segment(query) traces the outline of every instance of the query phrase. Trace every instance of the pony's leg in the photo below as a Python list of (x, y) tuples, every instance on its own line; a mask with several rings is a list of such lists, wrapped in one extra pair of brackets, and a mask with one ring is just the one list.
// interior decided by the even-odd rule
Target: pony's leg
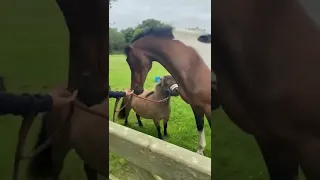
[(203, 155), (204, 150), (206, 146), (206, 143), (204, 131), (204, 111), (199, 108), (192, 108), (195, 117), (198, 133), (198, 148), (197, 153)]
[(157, 119), (153, 119), (155, 125), (158, 133), (158, 137), (159, 139), (163, 139), (161, 132), (160, 122), (161, 121)]
[(131, 110), (131, 108), (132, 107), (128, 106), (125, 108), (125, 126), (129, 125), (128, 124), (128, 117)]
[(87, 164), (84, 163), (83, 167), (85, 171), (87, 179), (88, 180), (98, 180), (98, 173)]
[(69, 146), (66, 146), (62, 144), (57, 144), (53, 146), (52, 147), (51, 157), (52, 159), (52, 164), (53, 180), (58, 180), (59, 178), (59, 176), (63, 168), (63, 164), (64, 160), (66, 157), (70, 149)]
[(292, 153), (292, 149), (284, 144), (284, 143), (272, 140), (273, 141), (267, 141), (259, 140), (257, 137), (256, 140), (259, 146), (263, 156), (269, 172), (270, 180), (297, 180), (298, 178), (298, 163), (296, 159), (296, 157), (294, 153)]
[(143, 125), (141, 121), (140, 114), (139, 116), (136, 112), (136, 116), (138, 123), (138, 125), (141, 127), (143, 127)]
[[(66, 124), (61, 130), (52, 140), (49, 146), (44, 149), (38, 154), (34, 157), (33, 157), (29, 163), (28, 172), (28, 179), (45, 179), (58, 180), (61, 172), (63, 168), (63, 162), (68, 153), (70, 149), (70, 144), (68, 136), (69, 132)], [(64, 112), (57, 111), (50, 113), (45, 113), (42, 119), (42, 125), (40, 133), (38, 137), (38, 141), (35, 147), (36, 149), (45, 142), (51, 135), (51, 134), (55, 132), (58, 127), (62, 125), (62, 117)]]
[(168, 136), (167, 129), (167, 125), (169, 118), (170, 117), (167, 117), (163, 119), (164, 129), (164, 136)]

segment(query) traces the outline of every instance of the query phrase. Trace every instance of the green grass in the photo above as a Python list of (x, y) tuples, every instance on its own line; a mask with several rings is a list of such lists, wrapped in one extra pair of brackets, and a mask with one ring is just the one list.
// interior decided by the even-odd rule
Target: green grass
[[(168, 123), (168, 132), (169, 136), (167, 141), (171, 143), (190, 150), (192, 151), (196, 151), (197, 145), (197, 131), (193, 113), (190, 106), (183, 101), (180, 97), (173, 97), (171, 101), (171, 112), (170, 119)], [(112, 90), (123, 90), (130, 87), (130, 71), (128, 66), (125, 60), (125, 56), (121, 55), (111, 55), (109, 59), (109, 83)], [(128, 121), (129, 121), (129, 127), (138, 131), (148, 134), (152, 136), (157, 137), (157, 131), (152, 120), (142, 118), (143, 127), (138, 126), (134, 111), (131, 111)], [(124, 173), (124, 169), (130, 170), (124, 159), (110, 153), (110, 158), (109, 165), (110, 163), (110, 168), (109, 172), (113, 174), (118, 177)], [(153, 63), (153, 66), (147, 77), (145, 87), (147, 89), (151, 89), (155, 86), (154, 80), (154, 76), (162, 76), (169, 73), (158, 63)], [(206, 119), (205, 121), (205, 129), (206, 139), (207, 145), (204, 153), (209, 157), (211, 157), (211, 131)], [(115, 99), (110, 99), (109, 111), (110, 117), (112, 117)], [(116, 122), (123, 125), (125, 120), (120, 120), (116, 119)], [(161, 121), (162, 132), (163, 134), (163, 125)]]
[[(42, 87), (45, 85), (50, 86), (59, 83), (66, 82), (67, 78), (68, 58), (68, 49), (69, 45), (68, 38), (68, 32), (62, 15), (55, 2), (51, 0), (33, 0), (21, 1), (14, 0), (2, 2), (0, 8), (0, 24), (1, 28), (0, 39), (0, 75), (4, 76), (9, 91), (14, 92), (36, 92), (47, 91)], [(11, 179), (13, 158), (17, 136), (21, 120), (21, 117), (7, 116), (0, 116), (0, 140), (1, 144), (0, 153), (0, 180), (7, 180)], [(64, 169), (61, 175), (61, 180), (85, 180), (84, 172), (82, 169), (82, 162), (75, 153), (70, 153), (65, 162)], [(30, 152), (39, 130), (40, 121), (37, 120), (28, 138), (28, 142), (25, 151)], [(25, 180), (24, 174), (26, 163), (23, 163), (19, 180)]]

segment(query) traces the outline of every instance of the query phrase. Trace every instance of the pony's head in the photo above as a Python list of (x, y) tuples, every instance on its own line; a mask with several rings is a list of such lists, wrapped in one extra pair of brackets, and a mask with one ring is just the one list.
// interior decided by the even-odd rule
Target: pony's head
[(127, 58), (126, 60), (130, 68), (131, 74), (131, 89), (135, 91), (134, 92), (135, 94), (140, 95), (144, 90), (144, 85), (147, 75), (150, 70), (152, 66), (152, 61), (141, 52), (142, 51), (136, 50), (131, 46), (127, 46), (129, 47), (126, 47), (125, 52), (127, 54)]
[(178, 84), (177, 83), (171, 75), (167, 75), (162, 77), (161, 77), (159, 82), (158, 85), (159, 86), (164, 90), (171, 96), (179, 96)]

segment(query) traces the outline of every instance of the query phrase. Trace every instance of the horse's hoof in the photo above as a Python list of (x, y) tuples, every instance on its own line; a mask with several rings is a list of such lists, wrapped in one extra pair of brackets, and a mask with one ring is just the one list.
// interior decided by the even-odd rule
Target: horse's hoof
[(163, 139), (165, 142), (168, 138), (168, 136), (164, 136)]
[(136, 123), (140, 126), (138, 127), (143, 127), (143, 124), (138, 122)]
[(196, 153), (197, 153), (204, 156), (204, 155), (203, 151), (198, 150)]

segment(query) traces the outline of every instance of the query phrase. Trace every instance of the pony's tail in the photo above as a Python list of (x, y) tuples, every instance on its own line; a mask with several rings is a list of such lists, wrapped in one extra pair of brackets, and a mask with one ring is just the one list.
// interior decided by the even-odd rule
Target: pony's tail
[[(29, 164), (27, 171), (27, 177), (30, 179), (43, 179), (48, 178), (53, 176), (53, 170), (52, 172), (53, 166), (53, 162), (51, 156), (51, 146), (49, 145), (48, 147), (39, 153), (39, 154), (32, 158)], [(46, 123), (47, 115), (49, 114), (45, 114), (42, 119), (42, 123), (41, 130), (38, 136), (38, 140), (34, 148), (35, 149), (44, 143), (48, 137), (47, 138), (46, 129)]]
[[(120, 119), (124, 119), (126, 114), (126, 108), (123, 108), (118, 114), (118, 118)], [(122, 101), (120, 107), (121, 108), (124, 106), (125, 102), (125, 98), (122, 98)]]

